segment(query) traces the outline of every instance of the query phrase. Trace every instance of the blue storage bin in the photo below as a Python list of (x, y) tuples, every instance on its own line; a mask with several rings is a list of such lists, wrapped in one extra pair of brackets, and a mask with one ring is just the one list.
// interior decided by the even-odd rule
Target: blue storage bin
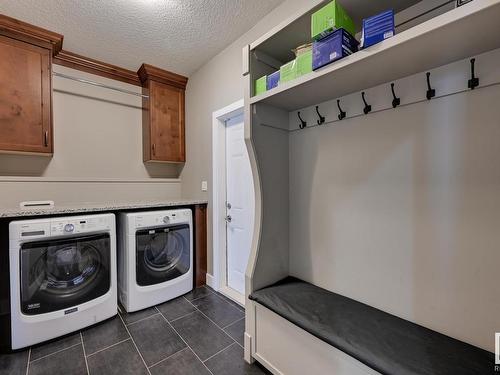
[(267, 81), (266, 86), (267, 84), (267, 90), (277, 87), (280, 80), (280, 72), (279, 70), (267, 76)]
[(361, 42), (362, 48), (366, 48), (373, 45), (381, 42), (395, 35), (395, 29), (394, 14), (393, 10), (389, 10), (372, 17), (363, 20), (363, 24)]
[(343, 29), (339, 29), (326, 37), (313, 43), (313, 70), (316, 70), (324, 66), (351, 54), (357, 52), (359, 43), (353, 36)]

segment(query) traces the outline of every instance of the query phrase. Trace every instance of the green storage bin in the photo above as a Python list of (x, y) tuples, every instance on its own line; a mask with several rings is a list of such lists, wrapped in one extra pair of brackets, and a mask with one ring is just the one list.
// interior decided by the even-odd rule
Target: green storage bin
[(311, 35), (314, 40), (318, 40), (326, 36), (337, 29), (342, 28), (344, 29), (352, 35), (355, 35), (355, 26), (353, 21), (340, 4), (335, 0), (333, 0), (322, 8), (311, 15)]
[(297, 73), (297, 77), (299, 77), (308, 73), (312, 72), (312, 50), (311, 50), (301, 54), (296, 57)]
[(297, 78), (297, 64), (296, 60), (293, 60), (285, 64), (280, 67), (280, 84), (283, 83), (291, 81)]
[(267, 91), (267, 76), (263, 76), (255, 81), (255, 94), (253, 95), (258, 95)]

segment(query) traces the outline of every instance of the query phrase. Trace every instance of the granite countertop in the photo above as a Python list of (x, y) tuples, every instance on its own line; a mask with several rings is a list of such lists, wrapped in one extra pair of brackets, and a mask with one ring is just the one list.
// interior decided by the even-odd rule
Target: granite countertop
[(120, 211), (124, 210), (141, 209), (155, 208), (179, 206), (186, 206), (200, 204), (207, 204), (207, 200), (197, 199), (171, 199), (173, 200), (157, 201), (129, 202), (99, 204), (87, 203), (76, 205), (69, 205), (65, 206), (61, 205), (57, 205), (51, 208), (34, 208), (0, 209), (0, 218), (9, 218), (33, 216), (45, 216), (65, 214), (75, 214), (89, 212)]

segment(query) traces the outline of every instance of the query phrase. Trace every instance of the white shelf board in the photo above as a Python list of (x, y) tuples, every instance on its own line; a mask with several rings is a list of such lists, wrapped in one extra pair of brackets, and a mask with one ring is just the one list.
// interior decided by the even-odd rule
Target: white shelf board
[[(294, 57), (292, 50), (298, 46), (311, 41), (311, 15), (331, 0), (313, 0), (300, 12), (289, 18), (255, 41), (249, 46), (252, 50), (256, 49), (284, 63), (293, 59)], [(340, 3), (353, 20), (356, 26), (356, 30), (361, 31), (362, 19), (389, 9), (393, 9), (395, 13), (407, 8), (420, 2), (422, 0), (341, 0)]]
[[(403, 32), (381, 43), (361, 51), (327, 66), (250, 99), (250, 104), (263, 103), (291, 111), (306, 107), (404, 77), (500, 47), (500, 0), (475, 0), (470, 3), (429, 20)], [(480, 77), (480, 66), (475, 70)]]

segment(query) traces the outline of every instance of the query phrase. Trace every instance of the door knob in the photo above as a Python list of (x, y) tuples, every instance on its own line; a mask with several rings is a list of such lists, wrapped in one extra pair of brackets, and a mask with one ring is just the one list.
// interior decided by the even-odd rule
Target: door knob
[(227, 205), (227, 209), (231, 209), (232, 207), (231, 203), (227, 202), (226, 207)]
[(226, 221), (230, 223), (232, 220), (232, 219), (231, 215), (227, 215), (225, 219)]

